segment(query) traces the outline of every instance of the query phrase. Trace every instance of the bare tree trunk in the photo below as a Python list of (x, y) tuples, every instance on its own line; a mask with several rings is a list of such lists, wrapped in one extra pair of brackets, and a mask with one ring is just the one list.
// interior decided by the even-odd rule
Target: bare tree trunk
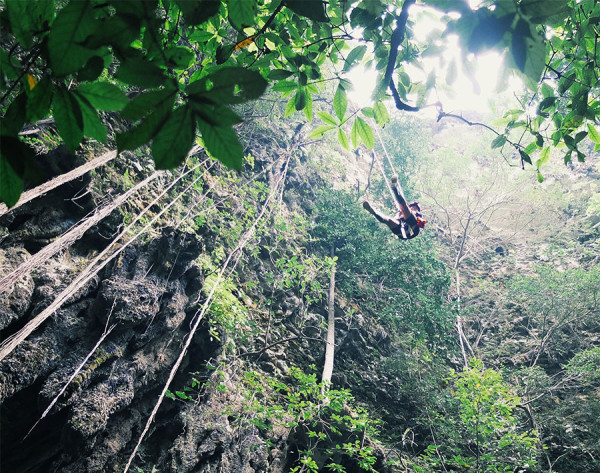
[(110, 151), (69, 172), (58, 176), (43, 184), (23, 193), (16, 204), (8, 210), (6, 204), (0, 203), (0, 216), (15, 208), (20, 206), (32, 200), (65, 183), (73, 180), (83, 175), (91, 170), (104, 164), (115, 158), (117, 155), (116, 151)]
[[(335, 312), (334, 308), (335, 302), (335, 264), (333, 264), (331, 269), (329, 293), (328, 318), (328, 325), (326, 345), (324, 366), (322, 376), (323, 385), (322, 392), (323, 394), (325, 392), (327, 384), (331, 383), (331, 379), (333, 370), (334, 362), (335, 332)], [(333, 260), (335, 253), (335, 249), (333, 245), (331, 247), (331, 256)]]
[(95, 213), (90, 216), (83, 219), (78, 223), (57, 239), (40, 250), (36, 254), (0, 280), (0, 292), (8, 291), (19, 279), (33, 270), (39, 267), (50, 258), (60, 251), (68, 248), (76, 241), (82, 237), (84, 233), (124, 203), (135, 193), (144, 187), (154, 179), (163, 174), (163, 171), (156, 171), (136, 185), (107, 204), (102, 207), (96, 209)]

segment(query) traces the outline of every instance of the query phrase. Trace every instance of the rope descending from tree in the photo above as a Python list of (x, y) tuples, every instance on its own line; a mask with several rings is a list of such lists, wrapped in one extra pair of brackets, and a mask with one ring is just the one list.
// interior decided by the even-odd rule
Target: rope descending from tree
[(193, 325), (177, 359), (171, 370), (168, 378), (164, 386), (141, 434), (133, 451), (130, 456), (123, 472), (127, 473), (135, 457), (144, 438), (148, 432), (162, 402), (182, 362), (194, 336), (198, 328), (206, 313), (212, 305), (215, 292), (219, 286), (229, 265), (233, 260), (232, 271), (239, 261), (239, 256), (236, 260), (236, 255), (240, 255), (246, 245), (254, 235), (256, 228), (266, 211), (272, 198), (278, 194), (279, 186), (284, 184), (290, 158), (292, 153), (290, 152), (287, 157), (283, 172), (273, 191), (268, 196), (258, 216), (252, 225), (241, 237), (235, 249), (231, 251), (218, 274), (214, 284), (203, 305), (194, 316), (193, 320)]
[[(384, 155), (392, 171), (392, 175), (398, 175), (394, 167), (391, 159), (387, 151), (387, 149), (383, 140), (376, 125), (372, 121), (372, 127), (376, 133), (384, 153)], [(385, 171), (382, 160), (377, 160), (377, 156), (374, 150), (372, 153), (374, 161), (377, 161), (378, 165), (383, 177), (386, 184), (394, 202), (396, 201), (395, 195), (392, 189), (392, 186), (388, 180)], [(399, 179), (396, 184), (399, 191), (402, 196), (406, 200), (403, 189), (401, 185)]]
[(48, 307), (37, 315), (20, 330), (0, 343), (0, 362), (7, 356), (36, 329), (53, 314), (79, 289), (90, 280), (105, 266), (116, 257), (145, 232), (195, 184), (203, 175), (198, 177), (157, 214), (137, 233), (103, 261), (102, 261), (115, 247), (118, 242), (152, 206), (181, 179), (205, 162), (204, 161), (181, 175), (170, 184), (166, 189), (141, 211), (135, 219), (113, 240), (111, 244), (98, 255), (94, 259), (58, 296)]

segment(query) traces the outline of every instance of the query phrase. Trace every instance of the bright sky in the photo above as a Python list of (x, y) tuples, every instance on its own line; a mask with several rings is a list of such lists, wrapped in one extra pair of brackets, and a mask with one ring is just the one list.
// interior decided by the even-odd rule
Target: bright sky
[[(446, 112), (456, 112), (472, 110), (486, 112), (490, 110), (490, 104), (500, 94), (497, 90), (499, 80), (503, 72), (503, 58), (498, 52), (491, 51), (477, 56), (474, 69), (471, 74), (467, 74), (462, 67), (462, 54), (456, 36), (449, 36), (445, 39), (446, 49), (443, 55), (443, 65), (438, 57), (427, 58), (423, 61), (424, 71), (412, 66), (404, 66), (413, 82), (425, 81), (430, 70), (436, 70), (438, 87), (427, 99), (427, 103), (441, 102)], [(347, 76), (354, 86), (354, 91), (349, 93), (350, 99), (359, 106), (367, 106), (371, 101), (371, 96), (377, 80), (377, 75), (373, 69), (366, 69), (358, 65), (350, 71)], [(414, 11), (418, 16), (415, 22), (414, 37), (417, 42), (425, 42), (428, 33), (433, 29), (441, 29), (440, 23), (430, 15), (418, 15), (419, 11)], [(456, 68), (456, 79), (449, 89), (445, 87), (448, 68), (453, 61)], [(511, 89), (521, 88), (520, 84), (511, 79), (509, 84)], [(476, 6), (482, 0), (471, 0), (472, 7)]]

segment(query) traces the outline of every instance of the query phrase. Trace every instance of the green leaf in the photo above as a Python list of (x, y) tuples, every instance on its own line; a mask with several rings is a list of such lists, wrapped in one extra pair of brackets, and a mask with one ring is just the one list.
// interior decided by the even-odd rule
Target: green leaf
[[(229, 104), (236, 104), (259, 98), (264, 92), (268, 83), (258, 72), (245, 69), (241, 67), (225, 67), (203, 78), (189, 84), (186, 89), (186, 93), (200, 97), (206, 97), (216, 103)], [(212, 86), (208, 91), (207, 86)]]
[(372, 129), (361, 117), (357, 117), (354, 124), (357, 128), (358, 133), (366, 147), (372, 149), (374, 145), (374, 134)]
[(365, 54), (367, 50), (366, 45), (360, 45), (351, 50), (349, 54), (347, 55), (343, 69), (343, 71), (347, 71), (353, 67), (357, 63), (361, 61)]
[(526, 85), (532, 90), (537, 90), (538, 83), (545, 69), (546, 49), (546, 45), (543, 38), (536, 30), (534, 25), (528, 24), (530, 33), (524, 39), (526, 51), (526, 59), (524, 67), (522, 70), (524, 72), (526, 80)]
[(557, 22), (565, 18), (569, 13), (569, 4), (563, 0), (526, 0), (521, 3), (521, 7), (524, 14), (530, 17), (532, 22), (538, 24), (548, 24), (552, 26)]
[(272, 69), (267, 76), (269, 80), (273, 81), (277, 81), (285, 79), (293, 75), (293, 72), (289, 71), (290, 70), (278, 69)]
[(138, 120), (145, 116), (166, 101), (172, 103), (175, 97), (176, 91), (175, 89), (164, 88), (166, 89), (150, 91), (140, 94), (128, 103), (121, 112), (121, 117), (130, 120)]
[(338, 125), (338, 123), (334, 117), (328, 113), (324, 111), (318, 111), (316, 112), (319, 117), (320, 117), (322, 121), (328, 124), (336, 126)]
[(550, 147), (545, 147), (540, 154), (540, 156), (536, 163), (536, 166), (538, 170), (539, 170), (541, 166), (545, 164), (549, 160), (550, 156)]
[(94, 51), (81, 45), (96, 30), (97, 26), (93, 13), (93, 8), (89, 0), (70, 1), (59, 13), (53, 23), (48, 38), (48, 50), (52, 69), (55, 75), (62, 76), (77, 71), (85, 65), (90, 57), (94, 55)]
[(35, 33), (43, 30), (46, 23), (51, 23), (56, 10), (53, 0), (38, 0), (34, 1), (12, 0), (6, 0), (6, 7), (13, 33), (21, 45), (28, 50), (33, 44), (33, 37)]
[(570, 149), (574, 149), (575, 147), (575, 142), (572, 136), (565, 134), (563, 137), (563, 139), (565, 143)]
[(470, 24), (474, 22), (474, 26), (467, 40), (467, 47), (470, 52), (477, 53), (487, 49), (492, 48), (501, 40), (505, 33), (510, 28), (512, 21), (512, 16), (505, 16), (499, 17), (491, 13), (485, 9), (480, 9), (470, 15), (464, 17), (462, 20)]
[(80, 85), (76, 90), (79, 94), (87, 99), (92, 106), (99, 110), (114, 111), (121, 110), (127, 105), (129, 101), (123, 91), (113, 84), (105, 82), (95, 82)]
[(347, 109), (348, 101), (346, 92), (344, 88), (340, 85), (338, 85), (334, 97), (333, 101), (333, 105), (334, 111), (340, 121), (343, 120), (345, 114)]
[(361, 110), (361, 112), (365, 117), (374, 119), (373, 118), (375, 117), (375, 113), (373, 107), (363, 107)]
[(154, 138), (152, 145), (152, 155), (157, 169), (172, 169), (178, 166), (184, 161), (193, 145), (195, 136), (195, 125), (192, 112), (191, 107), (186, 105), (175, 109)]
[(518, 31), (515, 31), (512, 36), (511, 52), (512, 52), (513, 59), (517, 67), (521, 72), (525, 72), (525, 68), (527, 57), (527, 48), (525, 42), (525, 37), (523, 33), (519, 34)]
[(278, 82), (272, 86), (272, 90), (286, 94), (288, 94), (293, 91), (294, 91), (298, 88), (298, 84), (294, 82), (288, 81), (282, 81)]
[(380, 127), (384, 127), (390, 120), (390, 118), (387, 107), (380, 101), (375, 104), (374, 109), (374, 115), (375, 121)]
[(173, 70), (185, 70), (189, 68), (195, 58), (195, 54), (190, 48), (183, 46), (175, 46), (177, 47), (170, 48), (165, 51), (165, 55), (167, 59), (169, 65), (173, 66)]
[(191, 100), (190, 103), (193, 108), (193, 111), (199, 115), (201, 119), (215, 126), (231, 126), (243, 121), (241, 117), (227, 107), (212, 104), (208, 104)]
[(360, 144), (360, 134), (359, 134), (357, 121), (355, 120), (352, 126), (350, 136), (351, 136), (352, 148), (357, 149)]
[(532, 162), (531, 158), (528, 153), (524, 152), (523, 150), (519, 149), (519, 153), (522, 161), (525, 162), (529, 163), (527, 164), (532, 164)]
[(190, 26), (202, 24), (210, 18), (218, 13), (221, 5), (221, 0), (174, 0), (181, 11), (185, 19), (185, 24)]
[(306, 117), (309, 122), (311, 122), (313, 118), (313, 102), (312, 95), (308, 92), (306, 92), (306, 104), (303, 110)]
[(309, 138), (320, 138), (322, 137), (324, 133), (332, 129), (336, 128), (336, 125), (321, 125), (315, 129), (309, 134)]
[(543, 82), (542, 85), (541, 89), (542, 95), (545, 98), (552, 97), (554, 94), (554, 89), (545, 82)]
[(84, 67), (78, 72), (77, 76), (77, 80), (81, 82), (88, 81), (93, 81), (97, 79), (100, 75), (104, 69), (104, 61), (102, 57), (95, 55), (94, 54), (87, 62)]
[(286, 111), (285, 109), (284, 117), (287, 117), (291, 115), (296, 111), (295, 104), (296, 98), (294, 97), (292, 97), (288, 102), (286, 106)]
[(327, 18), (325, 14), (325, 6), (323, 0), (285, 0), (285, 5), (297, 14), (315, 21), (322, 22), (326, 22)]
[(539, 183), (541, 183), (545, 180), (544, 179), (542, 175), (539, 170), (538, 168), (537, 173), (537, 179)]
[(345, 132), (342, 128), (338, 128), (338, 139), (340, 143), (345, 149), (350, 150), (350, 145), (348, 139), (348, 138)]
[(106, 142), (107, 132), (106, 128), (99, 119), (96, 109), (91, 105), (87, 99), (76, 92), (74, 94), (79, 104), (81, 110), (83, 122), (83, 129), (84, 135), (93, 138), (102, 143)]
[(589, 137), (594, 143), (599, 144), (600, 144), (600, 135), (596, 129), (591, 123), (587, 123), (587, 125)]
[(83, 138), (83, 119), (81, 110), (79, 105), (73, 94), (63, 88), (59, 88), (55, 94), (53, 102), (53, 115), (55, 119), (57, 128), (61, 137), (67, 146), (71, 151), (75, 151)]
[(217, 46), (216, 55), (216, 61), (217, 65), (224, 64), (231, 56), (235, 50), (235, 44), (231, 44), (223, 45), (221, 44)]
[(500, 148), (506, 143), (507, 139), (505, 135), (499, 135), (492, 141), (491, 146), (492, 149)]
[(298, 111), (303, 110), (306, 105), (307, 101), (306, 96), (306, 92), (302, 89), (304, 88), (299, 88), (296, 93), (294, 97), (294, 106), (296, 111)]
[(575, 144), (576, 144), (582, 141), (588, 134), (588, 132), (586, 131), (582, 131), (577, 133), (574, 139)]
[(4, 116), (0, 121), (0, 129), (3, 135), (11, 135), (16, 137), (25, 123), (26, 119), (26, 108), (28, 101), (26, 93), (23, 92), (17, 96), (9, 106)]
[(557, 99), (557, 97), (551, 96), (543, 99), (538, 106), (538, 110), (544, 110), (552, 106), (556, 103)]
[(230, 22), (236, 29), (240, 30), (247, 27), (253, 26), (255, 22), (255, 16), (256, 2), (244, 0), (227, 0), (228, 12)]
[(559, 79), (558, 90), (559, 94), (562, 95), (568, 90), (572, 87), (571, 86), (575, 83), (576, 75), (576, 73), (574, 72), (569, 73), (569, 74), (562, 76), (560, 80)]
[(116, 138), (118, 151), (129, 150), (134, 150), (146, 143), (154, 137), (168, 118), (171, 112), (174, 103), (175, 95), (173, 94), (162, 101), (156, 107), (147, 117), (144, 121), (123, 133), (117, 134)]
[(208, 153), (226, 166), (237, 170), (241, 170), (243, 162), (243, 149), (235, 132), (232, 127), (221, 127), (212, 125), (202, 120), (197, 120), (198, 126), (202, 134), (204, 145)]
[(145, 88), (153, 88), (162, 86), (165, 82), (166, 78), (162, 70), (156, 65), (141, 57), (128, 57), (121, 64), (115, 75), (116, 79), (130, 85)]
[(31, 122), (35, 122), (48, 116), (54, 93), (54, 89), (49, 78), (44, 78), (38, 82), (32, 91), (28, 95), (28, 99), (26, 109), (27, 120)]
[(17, 202), (23, 190), (23, 178), (25, 171), (25, 163), (32, 161), (33, 151), (16, 137), (4, 135), (0, 137), (0, 201), (4, 202), (8, 207), (14, 206)]

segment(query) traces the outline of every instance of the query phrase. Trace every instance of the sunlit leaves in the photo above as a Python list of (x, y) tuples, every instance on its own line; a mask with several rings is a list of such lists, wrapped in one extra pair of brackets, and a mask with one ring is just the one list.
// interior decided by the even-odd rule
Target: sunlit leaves
[(600, 144), (600, 135), (594, 126), (590, 123), (587, 124), (588, 129), (588, 133), (590, 138), (594, 143), (599, 144)]
[(316, 111), (317, 115), (321, 118), (322, 121), (330, 125), (337, 126), (338, 122), (336, 120), (332, 115), (324, 111)]
[(344, 118), (347, 109), (348, 103), (347, 95), (344, 87), (340, 84), (337, 88), (334, 96), (333, 103), (334, 112), (340, 121)]
[(373, 108), (374, 114), (374, 118), (377, 125), (383, 127), (390, 121), (390, 117), (387, 108), (381, 101), (380, 101), (375, 104)]
[(544, 148), (540, 154), (540, 156), (536, 162), (535, 164), (538, 169), (540, 169), (543, 165), (547, 163), (550, 158), (550, 148)]
[(505, 135), (499, 135), (492, 141), (491, 145), (492, 149), (499, 148), (500, 148), (506, 143), (507, 139)]
[(354, 148), (357, 148), (361, 140), (367, 148), (372, 149), (374, 145), (374, 135), (373, 131), (369, 125), (360, 117), (356, 117), (351, 130), (351, 137), (352, 143)]
[(345, 62), (343, 70), (347, 71), (357, 64), (357, 63), (361, 61), (367, 51), (367, 47), (364, 45), (360, 45), (351, 50), (347, 56)]
[(337, 128), (337, 125), (333, 124), (335, 125), (322, 125), (316, 128), (309, 134), (309, 138), (322, 138), (323, 134), (328, 131)]
[(348, 138), (345, 132), (342, 128), (338, 128), (338, 139), (340, 143), (346, 150), (350, 150), (350, 146)]
[(202, 139), (205, 147), (208, 152), (220, 161), (226, 166), (235, 169), (240, 170), (243, 162), (243, 149), (235, 132), (232, 127), (227, 127), (215, 126), (209, 123), (202, 121), (198, 121), (198, 126), (202, 135)]

